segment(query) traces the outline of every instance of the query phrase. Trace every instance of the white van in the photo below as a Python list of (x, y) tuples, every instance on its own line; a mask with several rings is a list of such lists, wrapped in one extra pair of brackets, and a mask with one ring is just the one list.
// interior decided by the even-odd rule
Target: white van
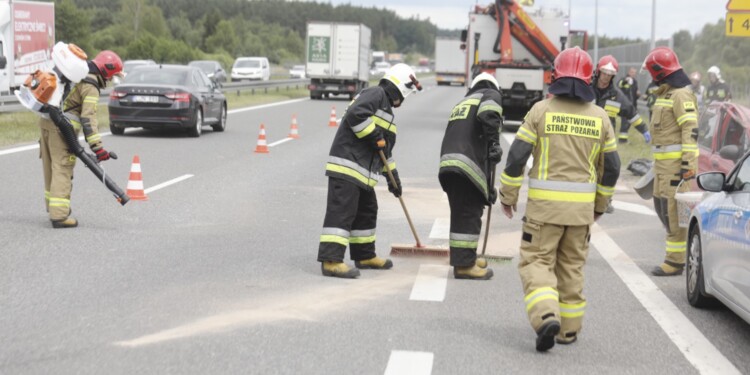
[(261, 80), (265, 81), (270, 79), (270, 65), (268, 59), (265, 57), (240, 57), (235, 60), (231, 72), (231, 81), (233, 82), (240, 81), (244, 79), (253, 80)]

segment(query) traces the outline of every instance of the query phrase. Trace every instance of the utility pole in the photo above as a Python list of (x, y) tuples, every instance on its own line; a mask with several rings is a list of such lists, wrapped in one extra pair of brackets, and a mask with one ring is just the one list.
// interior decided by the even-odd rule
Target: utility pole
[(651, 31), (651, 36), (650, 47), (652, 51), (655, 47), (655, 36), (656, 14), (656, 0), (652, 0), (652, 10)]
[(594, 57), (593, 61), (595, 65), (597, 64), (598, 60), (598, 10), (598, 0), (596, 0), (595, 3), (595, 19), (594, 40)]

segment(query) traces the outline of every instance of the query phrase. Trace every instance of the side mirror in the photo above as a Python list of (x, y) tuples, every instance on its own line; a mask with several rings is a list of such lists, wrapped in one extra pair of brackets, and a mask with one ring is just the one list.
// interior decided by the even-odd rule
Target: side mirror
[(461, 30), (461, 34), (460, 38), (461, 42), (466, 42), (468, 34), (468, 30), (464, 29), (465, 30)]
[(0, 56), (0, 69), (5, 69), (7, 65), (7, 57), (3, 56)]
[(697, 183), (699, 187), (703, 190), (711, 192), (722, 192), (725, 182), (725, 177), (724, 173), (720, 172), (706, 172), (708, 173), (703, 173), (697, 176)]
[(724, 159), (735, 161), (738, 160), (741, 155), (739, 147), (735, 145), (729, 145), (722, 147), (719, 152), (720, 157)]

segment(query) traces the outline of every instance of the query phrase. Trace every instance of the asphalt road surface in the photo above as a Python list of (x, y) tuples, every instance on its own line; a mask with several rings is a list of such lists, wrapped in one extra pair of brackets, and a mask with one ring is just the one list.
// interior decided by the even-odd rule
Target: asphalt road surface
[[(664, 232), (649, 203), (639, 199), (630, 188), (635, 180), (625, 171), (615, 196), (617, 210), (596, 223), (586, 270), (587, 312), (579, 342), (540, 354), (534, 350), (535, 335), (527, 322), (516, 264), (522, 215), (509, 220), (494, 207), (488, 253), (513, 257), (509, 261), (491, 264), (496, 277), (486, 282), (453, 279), (446, 257), (397, 257), (391, 271), (363, 270), (359, 280), (322, 277), (316, 255), (325, 208), (327, 181), (323, 169), (336, 128), (327, 125), (332, 105), (340, 118), (349, 101), (343, 98), (323, 101), (300, 100), (230, 112), (227, 132), (215, 134), (207, 126), (199, 139), (172, 132), (129, 130), (122, 136), (104, 136), (104, 147), (118, 153), (121, 159), (104, 162), (107, 172), (124, 190), (134, 155), (139, 155), (148, 201), (132, 201), (123, 208), (80, 162), (77, 167), (71, 207), (81, 226), (71, 230), (52, 230), (45, 212), (41, 163), (33, 143), (0, 150), (0, 198), (0, 374), (244, 373), (249, 374), (500, 374), (512, 373), (713, 374), (750, 373), (750, 326), (724, 307), (698, 311), (685, 301), (685, 277), (653, 278), (647, 271), (662, 260)], [(466, 92), (460, 87), (436, 87), (432, 81), (424, 92), (407, 99), (403, 107), (395, 110), (399, 133), (395, 154), (404, 188), (404, 199), (424, 243), (447, 245), (448, 204), (437, 180), (440, 144), (451, 108)], [(390, 244), (414, 242), (400, 207), (381, 181), (377, 189), (379, 199), (378, 254), (388, 255)], [(261, 122), (265, 123), (270, 154), (254, 154)], [(287, 140), (292, 114), (298, 115), (300, 139)], [(504, 150), (514, 135), (504, 134)]]

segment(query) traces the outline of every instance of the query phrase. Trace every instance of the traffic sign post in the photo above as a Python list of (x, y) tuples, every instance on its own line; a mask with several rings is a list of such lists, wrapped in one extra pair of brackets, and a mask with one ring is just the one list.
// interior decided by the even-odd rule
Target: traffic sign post
[(750, 0), (729, 0), (726, 6), (727, 12), (725, 19), (725, 36), (744, 37), (750, 37)]

